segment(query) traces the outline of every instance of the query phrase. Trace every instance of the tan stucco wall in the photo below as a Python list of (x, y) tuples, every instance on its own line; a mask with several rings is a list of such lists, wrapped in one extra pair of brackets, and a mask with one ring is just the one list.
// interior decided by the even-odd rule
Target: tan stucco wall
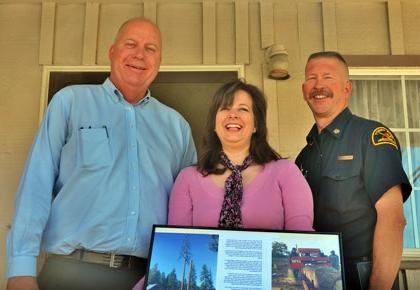
[[(162, 30), (164, 50), (163, 61), (164, 65), (245, 64), (245, 78), (265, 90), (269, 100), (269, 116), (270, 142), (283, 155), (293, 158), (304, 144), (304, 137), (312, 122), (311, 114), (302, 99), (300, 90), (304, 64), (309, 53), (319, 50), (337, 50), (346, 55), (420, 55), (420, 1), (414, 0), (211, 0), (95, 0), (59, 0), (55, 1), (27, 0), (0, 0), (0, 219), (0, 288), (5, 289), (5, 236), (13, 215), (15, 190), (29, 149), (38, 124), (39, 103), (41, 91), (42, 65), (108, 65), (107, 49), (120, 23), (130, 17), (143, 15), (156, 20)], [(284, 81), (274, 81), (266, 78), (264, 62), (264, 48), (274, 43), (284, 44), (289, 54), (289, 68), (291, 79)]]

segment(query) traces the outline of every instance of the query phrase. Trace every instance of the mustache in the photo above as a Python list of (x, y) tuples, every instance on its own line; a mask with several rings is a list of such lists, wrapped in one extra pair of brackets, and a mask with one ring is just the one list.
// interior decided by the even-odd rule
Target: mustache
[(311, 91), (309, 95), (311, 99), (312, 98), (313, 98), (318, 95), (323, 95), (327, 97), (331, 98), (333, 97), (333, 93), (331, 91), (324, 89), (315, 89)]

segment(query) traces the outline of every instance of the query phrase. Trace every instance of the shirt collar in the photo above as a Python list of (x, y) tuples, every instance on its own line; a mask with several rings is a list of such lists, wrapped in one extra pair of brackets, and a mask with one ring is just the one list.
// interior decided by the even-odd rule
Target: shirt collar
[[(353, 115), (348, 107), (346, 107), (329, 125), (322, 130), (322, 132), (327, 132), (332, 136), (337, 139), (340, 139), (343, 134), (344, 131), (347, 126), (348, 122)], [(306, 139), (308, 144), (311, 145), (318, 134), (316, 124), (314, 124), (307, 136)]]
[(338, 139), (340, 139), (343, 134), (344, 131), (347, 126), (348, 122), (352, 116), (350, 109), (346, 107), (324, 130), (330, 133), (330, 135)]
[(317, 130), (316, 124), (314, 124), (311, 129), (307, 136), (306, 135), (306, 140), (309, 145), (312, 145), (318, 133)]
[[(102, 85), (103, 86), (105, 90), (111, 98), (114, 103), (121, 102), (126, 102), (123, 96), (123, 95), (116, 87), (109, 78), (107, 78)], [(147, 90), (145, 97), (140, 100), (135, 104), (133, 106), (143, 105), (147, 104), (150, 100), (151, 97), (150, 90)]]

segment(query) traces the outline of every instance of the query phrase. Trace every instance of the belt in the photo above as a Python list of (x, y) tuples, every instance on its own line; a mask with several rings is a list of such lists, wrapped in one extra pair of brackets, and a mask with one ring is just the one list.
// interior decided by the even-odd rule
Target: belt
[(58, 257), (63, 258), (76, 260), (88, 263), (103, 265), (107, 266), (111, 268), (124, 269), (138, 269), (146, 269), (147, 263), (147, 259), (141, 258), (135, 256), (125, 255), (120, 255), (112, 253), (101, 253), (78, 249), (74, 251), (68, 255), (48, 254), (48, 256)]

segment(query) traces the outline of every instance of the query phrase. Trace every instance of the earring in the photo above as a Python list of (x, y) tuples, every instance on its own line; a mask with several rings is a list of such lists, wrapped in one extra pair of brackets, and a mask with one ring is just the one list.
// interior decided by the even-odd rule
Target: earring
[(253, 129), (253, 133), (255, 133), (257, 131), (255, 127)]

